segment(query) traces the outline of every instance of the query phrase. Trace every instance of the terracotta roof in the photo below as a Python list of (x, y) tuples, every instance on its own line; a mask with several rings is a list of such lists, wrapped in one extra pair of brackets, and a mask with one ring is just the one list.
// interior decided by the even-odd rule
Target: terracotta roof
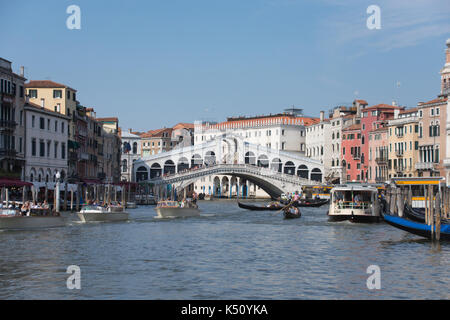
[(437, 98), (430, 101), (426, 102), (421, 102), (417, 105), (421, 106), (424, 106), (430, 104), (443, 103), (447, 102), (447, 98)]
[(97, 121), (104, 122), (109, 122), (113, 121), (118, 122), (118, 118), (116, 117), (106, 117), (104, 118), (96, 118)]
[(342, 130), (344, 131), (359, 130), (361, 129), (361, 124), (354, 124), (350, 126)]
[(161, 129), (151, 130), (147, 132), (140, 135), (142, 137), (140, 138), (145, 138), (162, 137), (162, 134), (169, 131), (170, 135), (173, 129), (171, 128), (163, 128)]
[(407, 114), (417, 112), (419, 108), (415, 107), (417, 108), (413, 108), (402, 110), (398, 113), (400, 114)]
[(356, 100), (354, 101), (360, 104), (363, 104), (367, 105), (368, 104), (366, 100)]
[(190, 129), (194, 129), (194, 124), (190, 123), (179, 123), (174, 126), (173, 125), (173, 129), (183, 128)]
[(369, 106), (362, 109), (363, 110), (379, 109), (390, 109), (394, 110), (395, 109), (400, 109), (400, 110), (404, 109), (403, 107), (395, 106), (387, 104), (376, 104), (378, 105)]
[(58, 83), (50, 80), (32, 80), (25, 84), (25, 88), (67, 88), (73, 91), (77, 92), (78, 91), (74, 89), (67, 86), (63, 84)]

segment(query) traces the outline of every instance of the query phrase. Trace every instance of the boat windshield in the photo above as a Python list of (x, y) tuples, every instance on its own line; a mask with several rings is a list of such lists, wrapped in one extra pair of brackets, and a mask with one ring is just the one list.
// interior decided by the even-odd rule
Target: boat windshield
[(333, 194), (333, 204), (339, 209), (365, 209), (370, 208), (373, 200), (373, 192), (365, 190), (336, 190)]

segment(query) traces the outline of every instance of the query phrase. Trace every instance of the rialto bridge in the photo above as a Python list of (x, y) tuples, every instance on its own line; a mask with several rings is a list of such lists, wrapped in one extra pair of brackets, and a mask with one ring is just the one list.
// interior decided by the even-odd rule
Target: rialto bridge
[(258, 186), (272, 197), (278, 197), (281, 193), (299, 190), (302, 185), (321, 184), (323, 179), (323, 165), (318, 161), (291, 152), (281, 151), (246, 142), (240, 136), (224, 134), (205, 143), (183, 148), (178, 148), (165, 152), (139, 159), (134, 162), (133, 169), (135, 181), (140, 182), (146, 181), (160, 186), (169, 185), (179, 190), (200, 179), (207, 177), (212, 181), (213, 188), (196, 190), (207, 194), (247, 196), (249, 192), (249, 184)]

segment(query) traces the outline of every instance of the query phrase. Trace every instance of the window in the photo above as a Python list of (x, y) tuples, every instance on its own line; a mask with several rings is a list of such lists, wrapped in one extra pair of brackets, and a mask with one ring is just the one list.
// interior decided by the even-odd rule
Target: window
[(59, 142), (55, 141), (54, 146), (54, 155), (55, 159), (58, 158), (58, 143)]
[(38, 91), (34, 89), (30, 89), (32, 90), (29, 90), (29, 94), (30, 98), (36, 98), (38, 97), (37, 92)]
[(33, 129), (35, 126), (35, 117), (36, 116), (32, 115), (32, 125)]
[(50, 119), (47, 119), (47, 129), (50, 130)]
[(64, 159), (65, 159), (66, 146), (65, 143), (62, 143), (61, 148), (61, 158)]
[(23, 140), (22, 139), (24, 138), (20, 137), (19, 140), (19, 153), (23, 152), (22, 151), (22, 144)]
[(40, 129), (45, 129), (45, 119), (42, 117), (40, 117)]
[(51, 141), (47, 141), (47, 156), (49, 159), (50, 155), (50, 149)]
[(55, 132), (57, 132), (58, 123), (56, 119), (55, 122)]
[(53, 98), (62, 98), (62, 90), (53, 90)]
[(31, 147), (32, 151), (32, 156), (36, 156), (36, 139), (34, 138), (33, 137), (31, 145), (32, 149)]
[(40, 157), (45, 157), (45, 144), (44, 140), (40, 140)]
[(63, 121), (61, 124), (61, 132), (64, 133), (65, 131), (65, 126)]

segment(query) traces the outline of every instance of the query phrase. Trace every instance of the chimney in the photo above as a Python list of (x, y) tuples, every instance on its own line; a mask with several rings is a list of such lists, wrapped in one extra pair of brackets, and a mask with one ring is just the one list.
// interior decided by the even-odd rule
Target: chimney
[(323, 122), (324, 120), (324, 111), (320, 111), (320, 122)]
[(400, 116), (399, 115), (400, 110), (398, 109), (394, 109), (394, 119), (396, 119)]
[(20, 69), (20, 76), (23, 77), (24, 77), (24, 66), (21, 66)]

